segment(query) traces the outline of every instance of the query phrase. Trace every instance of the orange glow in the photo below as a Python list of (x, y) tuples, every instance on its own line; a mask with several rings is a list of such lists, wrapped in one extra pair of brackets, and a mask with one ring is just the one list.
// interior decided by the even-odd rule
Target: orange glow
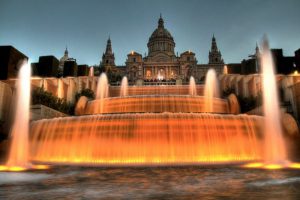
[[(202, 96), (166, 96), (161, 95), (159, 96), (135, 96), (112, 98), (106, 98), (102, 100), (95, 100), (88, 103), (85, 110), (85, 114), (110, 113), (132, 113), (153, 112), (157, 113), (168, 112), (205, 112), (205, 98)], [(216, 98), (212, 98), (214, 109), (213, 111), (217, 113), (228, 113), (228, 105), (227, 100)], [(104, 106), (100, 106), (101, 103)]]
[(252, 161), (262, 159), (261, 146), (261, 141), (256, 137), (262, 117), (254, 116), (236, 115), (224, 115), (201, 113), (203, 114), (191, 113), (169, 113), (153, 114), (147, 113), (145, 114), (122, 114), (100, 115), (60, 118), (33, 122), (31, 128), (31, 160), (38, 162), (53, 163), (104, 165), (158, 165), (218, 163), (226, 163)]
[(300, 169), (300, 163), (290, 163), (288, 167), (294, 169)]
[(34, 165), (33, 164), (32, 169), (42, 170), (45, 170), (51, 168), (47, 165)]
[(0, 167), (0, 171), (15, 171), (13, 172), (24, 171), (28, 169), (23, 167), (17, 166), (5, 166), (1, 165)]
[(292, 163), (288, 162), (284, 164), (271, 163), (267, 163), (257, 162), (255, 163), (249, 163), (242, 166), (242, 167), (247, 168), (252, 168), (263, 169), (272, 170), (288, 168), (293, 169), (300, 169), (300, 163)]

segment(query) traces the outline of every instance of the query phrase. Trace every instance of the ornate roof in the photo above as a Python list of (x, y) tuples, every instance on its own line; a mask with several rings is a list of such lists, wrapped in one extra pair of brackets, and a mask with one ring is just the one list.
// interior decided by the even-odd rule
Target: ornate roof
[(173, 38), (169, 31), (165, 28), (164, 27), (164, 22), (161, 16), (160, 17), (158, 22), (158, 26), (151, 35), (149, 39), (149, 42), (156, 40), (167, 39), (169, 39), (173, 41), (174, 42)]

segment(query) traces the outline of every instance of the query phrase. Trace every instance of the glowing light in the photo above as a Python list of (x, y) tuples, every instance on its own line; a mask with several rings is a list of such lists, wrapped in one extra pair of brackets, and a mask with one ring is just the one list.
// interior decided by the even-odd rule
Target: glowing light
[(291, 163), (290, 165), (289, 163), (289, 168), (296, 169), (300, 169), (300, 163)]
[(42, 170), (45, 170), (51, 168), (47, 165), (34, 165), (33, 164), (32, 169)]
[(117, 114), (95, 115), (82, 116), (78, 117), (58, 118), (33, 122), (31, 128), (32, 131), (31, 144), (33, 151), (30, 159), (36, 162), (51, 163), (81, 164), (102, 165), (151, 165), (156, 164), (163, 165), (167, 164), (174, 165), (180, 164), (223, 163), (227, 163), (260, 160), (262, 159), (261, 145), (255, 131), (259, 131), (259, 125), (263, 118), (258, 116), (232, 115), (222, 115), (203, 113), (166, 113), (156, 114), (147, 113), (143, 114)]
[(27, 168), (18, 166), (0, 166), (0, 171), (13, 171), (14, 172), (23, 171), (27, 170)]
[(295, 70), (293, 74), (294, 75), (298, 75), (298, 70)]

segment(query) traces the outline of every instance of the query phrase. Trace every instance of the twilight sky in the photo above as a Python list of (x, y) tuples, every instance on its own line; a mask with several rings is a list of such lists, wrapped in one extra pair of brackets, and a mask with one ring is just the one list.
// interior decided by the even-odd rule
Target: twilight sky
[(216, 36), (218, 46), (226, 63), (239, 62), (255, 51), (255, 42), (259, 42), (264, 34), (268, 35), (271, 48), (283, 48), (285, 56), (294, 55), (294, 51), (300, 47), (300, 0), (294, 0), (169, 0), (70, 0), (0, 0), (0, 45), (12, 45), (28, 56), (32, 62), (38, 61), (38, 57), (42, 55), (55, 55), (59, 60), (63, 55), (66, 44), (69, 50), (69, 56), (76, 58), (78, 64), (98, 64), (105, 49), (107, 38), (111, 36), (113, 50), (116, 58), (116, 64), (124, 65), (128, 53), (133, 50), (143, 54), (147, 51), (147, 43), (151, 34), (157, 26), (158, 16), (161, 12), (165, 22), (165, 26), (173, 36), (176, 44), (175, 51), (180, 53), (186, 50), (194, 51), (199, 63), (207, 63), (212, 34)]

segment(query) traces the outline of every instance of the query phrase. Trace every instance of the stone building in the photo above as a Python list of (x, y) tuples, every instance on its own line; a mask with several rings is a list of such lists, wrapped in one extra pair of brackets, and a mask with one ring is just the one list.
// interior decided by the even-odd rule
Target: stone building
[(19, 68), (24, 60), (25, 59), (26, 60), (29, 58), (28, 57), (18, 50), (12, 46), (0, 46), (0, 80), (4, 80), (12, 78), (16, 78), (18, 73)]
[(112, 44), (110, 38), (108, 39), (105, 52), (100, 63), (100, 69), (105, 72), (110, 75), (108, 76), (113, 78), (112, 74), (116, 74), (120, 77), (126, 75), (131, 84), (135, 84), (138, 80), (142, 80), (146, 84), (162, 82), (173, 84), (176, 80), (180, 80), (186, 82), (189, 80), (190, 76), (194, 76), (197, 82), (203, 81), (206, 73), (209, 68), (213, 68), (216, 69), (217, 73), (223, 73), (224, 63), (219, 49), (218, 49), (215, 37), (213, 35), (211, 49), (209, 53), (209, 64), (197, 64), (197, 60), (194, 52), (190, 51), (186, 51), (180, 54), (179, 56), (175, 54), (175, 47), (176, 45), (174, 39), (169, 31), (165, 27), (163, 18), (160, 16), (157, 27), (153, 32), (150, 37), (147, 44), (148, 50), (148, 54), (143, 57), (140, 53), (133, 51), (128, 54), (125, 66), (116, 66), (114, 54), (112, 50)]

